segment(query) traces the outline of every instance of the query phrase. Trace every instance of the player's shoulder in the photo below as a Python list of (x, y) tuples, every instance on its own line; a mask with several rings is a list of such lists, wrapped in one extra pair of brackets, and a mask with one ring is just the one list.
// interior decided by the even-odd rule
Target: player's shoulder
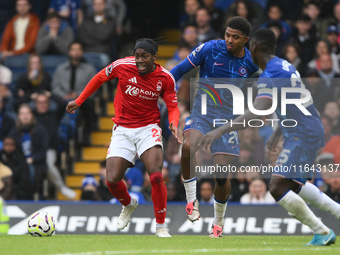
[(111, 64), (113, 67), (122, 66), (122, 67), (127, 66), (127, 67), (133, 65), (135, 65), (135, 58), (132, 56), (128, 56), (130, 57), (126, 57), (124, 58), (118, 59)]
[(275, 57), (268, 62), (264, 71), (261, 75), (262, 77), (275, 78), (290, 78), (291, 74), (295, 72), (296, 71), (295, 67), (286, 60), (282, 59), (278, 57)]
[(165, 68), (159, 65), (159, 71), (161, 75), (162, 76), (167, 80), (171, 82), (172, 84), (172, 81), (175, 85), (176, 84), (175, 80), (172, 74)]

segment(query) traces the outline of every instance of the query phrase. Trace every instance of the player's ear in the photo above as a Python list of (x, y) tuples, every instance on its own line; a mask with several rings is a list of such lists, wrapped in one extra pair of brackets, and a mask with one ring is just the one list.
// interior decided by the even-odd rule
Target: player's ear
[(249, 40), (250, 39), (248, 35), (247, 37), (245, 37), (244, 43), (247, 43)]
[(157, 53), (153, 55), (153, 59), (154, 61), (158, 58), (158, 54)]

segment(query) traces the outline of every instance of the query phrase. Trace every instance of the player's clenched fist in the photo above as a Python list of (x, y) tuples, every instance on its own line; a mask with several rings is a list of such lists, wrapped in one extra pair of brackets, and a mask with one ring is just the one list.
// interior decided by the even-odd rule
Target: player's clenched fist
[(66, 108), (66, 111), (70, 113), (75, 113), (75, 110), (79, 108), (80, 106), (74, 101), (70, 101), (72, 102), (69, 102)]

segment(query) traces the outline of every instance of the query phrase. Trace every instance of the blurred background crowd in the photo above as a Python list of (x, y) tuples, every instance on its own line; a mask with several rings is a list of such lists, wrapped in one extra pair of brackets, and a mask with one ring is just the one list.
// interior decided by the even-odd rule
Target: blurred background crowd
[[(340, 44), (340, 2), (333, 0), (200, 0), (18, 0), (14, 1), (0, 0), (0, 188), (0, 195), (6, 199), (30, 200), (59, 199), (105, 201), (117, 202), (108, 191), (105, 181), (105, 157), (113, 123), (110, 119), (114, 113), (112, 106), (117, 81), (108, 82), (86, 101), (76, 114), (65, 113), (66, 104), (77, 97), (91, 78), (101, 69), (118, 58), (132, 55), (135, 40), (142, 37), (158, 38), (160, 42), (159, 63), (169, 70), (179, 63), (199, 45), (209, 40), (223, 38), (226, 20), (231, 17), (239, 15), (248, 19), (252, 26), (252, 31), (264, 27), (272, 29), (277, 38), (277, 55), (287, 60), (297, 68), (311, 93), (324, 125), (326, 145), (315, 162), (327, 168), (333, 165), (339, 171), (315, 173), (313, 182), (330, 197), (340, 202), (340, 168), (335, 164), (340, 164)], [(168, 190), (168, 201), (185, 201), (180, 168), (181, 148), (168, 129), (166, 106), (159, 100), (162, 122), (164, 149), (163, 177)], [(238, 168), (264, 164), (274, 164), (277, 155), (265, 155), (265, 144), (274, 130), (269, 124), (259, 128), (248, 128), (239, 132), (240, 156), (233, 164)], [(267, 188), (269, 179), (257, 173), (238, 173), (231, 174), (232, 193), (229, 201), (245, 203), (275, 203)], [(128, 169), (124, 179), (132, 195), (138, 198), (140, 204), (151, 200), (151, 185), (142, 163), (137, 161), (135, 167)], [(184, 127), (185, 118), (190, 114), (190, 78), (196, 78), (199, 70), (193, 69), (179, 80), (177, 87), (181, 115), (180, 130)], [(199, 180), (198, 195), (201, 203), (213, 203), (214, 183), (210, 174)], [(211, 158), (200, 150), (197, 155), (201, 162), (209, 162)]]

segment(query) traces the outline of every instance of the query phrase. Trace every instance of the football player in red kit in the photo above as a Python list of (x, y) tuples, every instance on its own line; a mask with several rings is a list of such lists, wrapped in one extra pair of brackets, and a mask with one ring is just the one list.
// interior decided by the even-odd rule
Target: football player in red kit
[(136, 200), (131, 198), (122, 179), (127, 168), (134, 164), (136, 157), (139, 156), (149, 174), (152, 187), (152, 198), (156, 220), (156, 235), (160, 237), (171, 237), (164, 225), (166, 214), (167, 190), (163, 180), (161, 171), (163, 162), (163, 158), (161, 130), (159, 126), (160, 114), (157, 103), (159, 96), (163, 98), (167, 106), (170, 126), (169, 127), (175, 137), (181, 144), (181, 138), (177, 129), (180, 115), (177, 103), (174, 78), (167, 70), (154, 62), (157, 58), (158, 44), (150, 39), (145, 38), (137, 40), (134, 51), (134, 56), (119, 59), (109, 65), (94, 76), (77, 99), (68, 104), (66, 110), (73, 114), (78, 107), (106, 81), (119, 78), (116, 96), (114, 102), (115, 114), (111, 142), (107, 154), (107, 184), (111, 194), (124, 206), (118, 220), (118, 229), (123, 229), (128, 225), (132, 213), (138, 204)]

